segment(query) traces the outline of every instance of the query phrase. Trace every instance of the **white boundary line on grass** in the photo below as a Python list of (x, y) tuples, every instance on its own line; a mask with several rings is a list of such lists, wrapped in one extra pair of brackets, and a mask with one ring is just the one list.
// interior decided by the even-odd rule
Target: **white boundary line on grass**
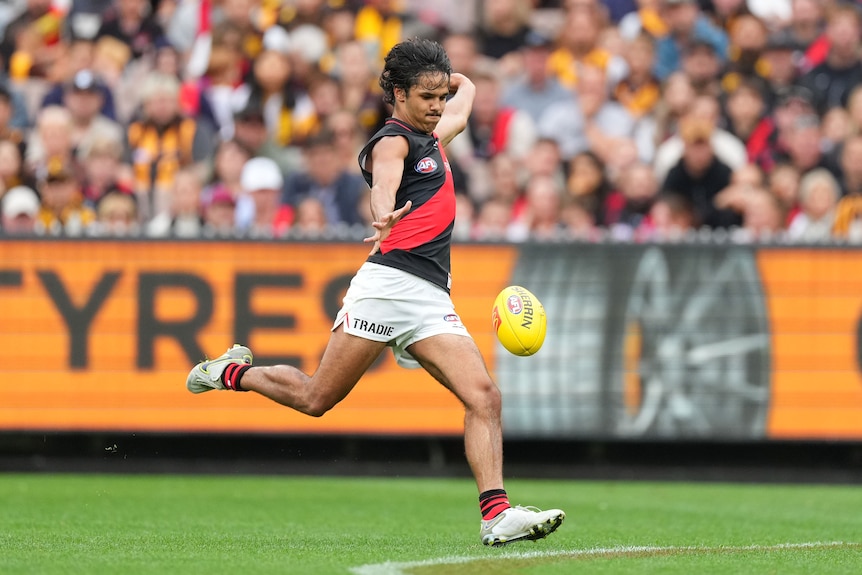
[(387, 562), (350, 568), (350, 572), (356, 575), (406, 575), (405, 570), (421, 567), (462, 564), (478, 561), (494, 561), (498, 560), (569, 556), (576, 558), (607, 556), (621, 556), (657, 553), (698, 552), (777, 551), (795, 549), (837, 547), (851, 544), (847, 542), (805, 542), (801, 543), (786, 543), (771, 545), (723, 546), (626, 546), (572, 550), (520, 552), (505, 552), (500, 555), (461, 557), (455, 556), (409, 562)]

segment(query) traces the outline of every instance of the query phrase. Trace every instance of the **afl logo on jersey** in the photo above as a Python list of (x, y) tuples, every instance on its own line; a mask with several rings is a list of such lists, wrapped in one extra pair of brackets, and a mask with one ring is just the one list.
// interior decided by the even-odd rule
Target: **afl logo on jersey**
[(425, 157), (417, 162), (415, 167), (415, 171), (422, 174), (428, 174), (432, 173), (437, 170), (438, 165), (434, 159), (430, 157)]

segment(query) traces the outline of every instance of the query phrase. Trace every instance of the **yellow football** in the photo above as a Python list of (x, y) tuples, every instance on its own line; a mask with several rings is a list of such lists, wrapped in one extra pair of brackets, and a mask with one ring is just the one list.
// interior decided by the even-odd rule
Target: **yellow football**
[(545, 338), (547, 325), (545, 310), (543, 306), (536, 296), (526, 289), (520, 286), (510, 286), (503, 289), (497, 296), (493, 306), (492, 315), (492, 324), (498, 339), (506, 350), (518, 356), (529, 356), (535, 354), (542, 346)]

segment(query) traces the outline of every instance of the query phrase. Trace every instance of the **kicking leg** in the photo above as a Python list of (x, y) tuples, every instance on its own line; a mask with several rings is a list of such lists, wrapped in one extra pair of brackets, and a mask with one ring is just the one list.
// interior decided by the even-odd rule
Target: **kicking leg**
[[(339, 325), (332, 333), (326, 349), (316, 372), (310, 376), (294, 367), (285, 365), (249, 367), (241, 376), (241, 389), (249, 391), (254, 391), (276, 402), (311, 416), (319, 417), (338, 403), (348, 394), (386, 347), (385, 343), (372, 341), (344, 333), (343, 326)], [(246, 347), (236, 346), (218, 359), (198, 364), (190, 373), (187, 380), (187, 388), (194, 393), (226, 388), (219, 376), (232, 364), (250, 365), (252, 360), (250, 351)]]

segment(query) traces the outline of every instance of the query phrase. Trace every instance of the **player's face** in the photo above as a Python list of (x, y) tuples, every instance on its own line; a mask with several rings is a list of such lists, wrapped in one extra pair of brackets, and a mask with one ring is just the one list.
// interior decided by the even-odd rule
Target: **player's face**
[(412, 126), (426, 133), (431, 133), (436, 127), (444, 111), (449, 90), (449, 75), (441, 73), (428, 73), (420, 76), (415, 84), (406, 92), (399, 89), (395, 90), (396, 104), (395, 116), (404, 120)]

